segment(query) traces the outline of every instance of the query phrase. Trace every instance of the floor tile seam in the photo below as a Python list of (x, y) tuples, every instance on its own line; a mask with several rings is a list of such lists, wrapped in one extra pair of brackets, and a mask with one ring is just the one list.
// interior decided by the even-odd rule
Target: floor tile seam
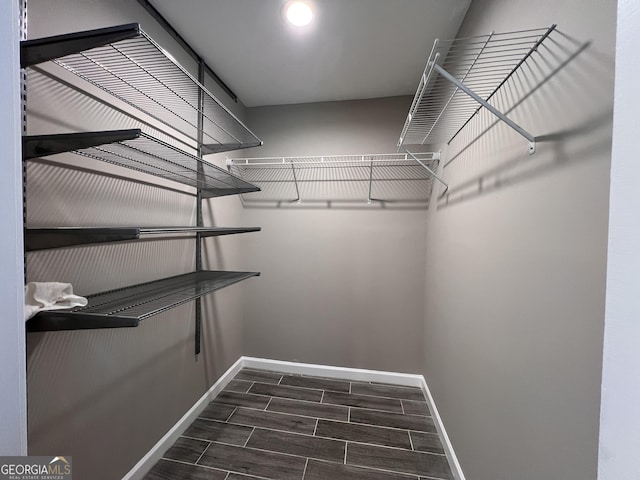
[(331, 403), (328, 402), (323, 399), (322, 403), (319, 404), (324, 405), (329, 405), (346, 407), (357, 408), (373, 411), (388, 413), (393, 413), (401, 415), (402, 414), (400, 411), (396, 410), (384, 410), (377, 408), (371, 408), (354, 405), (349, 404)]
[[(426, 400), (417, 400), (408, 398), (400, 397), (393, 397), (382, 395), (375, 395), (367, 393), (359, 393), (351, 391), (348, 394), (370, 397), (385, 399), (391, 399), (400, 401), (404, 400), (405, 401), (410, 401), (418, 403), (422, 403), (427, 404)], [(337, 392), (340, 393), (345, 393), (343, 392)]]
[[(382, 445), (379, 443), (372, 443), (364, 441), (350, 440), (322, 435), (317, 435), (315, 430), (313, 434), (297, 432), (275, 428), (268, 428), (263, 426), (239, 424), (231, 423), (227, 422), (227, 424), (243, 427), (252, 428), (252, 432), (250, 433), (249, 438), (257, 430), (270, 432), (274, 432), (319, 439), (333, 441), (339, 443), (352, 443), (366, 446), (387, 448), (406, 451), (407, 452), (414, 452), (412, 450), (405, 448), (388, 445)], [(249, 441), (248, 437), (243, 446), (237, 445), (219, 441), (184, 435), (182, 437), (190, 439), (216, 443), (221, 443), (240, 447), (255, 448), (253, 447), (247, 447)], [(444, 454), (440, 454), (427, 452), (415, 451), (417, 453), (426, 453), (438, 456), (445, 456)], [(395, 429), (384, 427), (377, 427), (403, 432), (408, 430), (399, 429)], [(355, 425), (370, 426), (372, 425), (360, 424), (353, 424)], [(339, 422), (343, 423), (347, 422)]]
[[(288, 385), (279, 383), (277, 384), (270, 384), (257, 381), (253, 383), (256, 384), (274, 387), (284, 387), (292, 389), (297, 389), (306, 391), (321, 392), (323, 391), (323, 389), (310, 387), (297, 386), (293, 385)], [(341, 392), (336, 392), (339, 393)]]
[(408, 431), (409, 441), (410, 441), (411, 449), (412, 451), (416, 451), (414, 446), (411, 434), (411, 431)]
[[(329, 419), (321, 417), (315, 417), (303, 415), (291, 414), (281, 412), (261, 410), (248, 407), (237, 407), (260, 412), (267, 412), (272, 414), (290, 416), (316, 420), (316, 429), (320, 420), (344, 424), (350, 424), (396, 431), (402, 431), (420, 433), (425, 433), (434, 435), (438, 435), (441, 442), (442, 440), (437, 432), (432, 432), (407, 428), (393, 427), (382, 425), (371, 424), (353, 421), (351, 419), (351, 408), (349, 408), (348, 417), (348, 421), (333, 419)], [(196, 418), (214, 423), (220, 423), (243, 427), (257, 427), (263, 429), (308, 435), (305, 433), (295, 432), (256, 425), (243, 424), (231, 421), (231, 418), (238, 408), (236, 408), (232, 414), (225, 421), (200, 417)], [(186, 435), (181, 435), (188, 438)]]
[(268, 408), (272, 401), (274, 397), (270, 397), (270, 398), (267, 404), (264, 408), (263, 411), (268, 411)]
[(306, 473), (307, 468), (309, 461), (309, 457), (307, 457), (305, 463), (305, 465), (303, 470), (302, 479), (300, 480), (304, 480)]
[[(323, 459), (319, 459), (302, 455), (269, 450), (261, 448), (252, 447), (250, 446), (244, 447), (219, 441), (212, 441), (212, 444), (214, 444), (213, 449), (215, 449), (215, 445), (217, 444), (249, 450), (272, 454), (281, 455), (285, 456), (298, 458), (303, 459), (309, 459), (325, 461), (329, 463), (333, 463), (340, 464), (340, 463), (329, 460)], [(234, 473), (236, 472), (232, 470)]]
[[(446, 457), (446, 454), (440, 454), (436, 453), (419, 451), (406, 448), (371, 443), (354, 440), (343, 440), (344, 442), (366, 446), (384, 448), (396, 450), (400, 450), (406, 452), (418, 454), (420, 455), (423, 454), (431, 455), (439, 457)], [(318, 438), (330, 438), (328, 437), (323, 437), (319, 436)]]
[(243, 446), (243, 449), (245, 446), (246, 448), (249, 441), (256, 429), (255, 425), (247, 438)]
[(346, 465), (355, 466), (372, 470), (399, 475), (409, 476), (419, 480), (420, 477), (429, 479), (430, 480), (448, 480), (441, 477), (434, 477), (429, 475), (421, 474), (416, 474), (404, 471), (392, 470), (364, 465), (355, 463), (346, 463)]
[[(340, 404), (303, 400), (287, 397), (281, 397), (276, 395), (272, 396), (258, 394), (248, 393), (245, 395), (250, 395), (260, 397), (269, 398), (269, 402), (275, 398), (299, 402), (304, 402), (316, 406), (321, 405), (346, 408), (355, 408), (374, 412), (387, 413), (402, 415), (433, 418), (431, 415), (409, 414), (403, 414), (396, 411), (384, 410), (373, 408)], [(224, 402), (224, 400), (219, 400), (216, 396), (210, 403), (220, 404), (229, 406), (255, 409), (259, 408), (249, 406), (232, 404)], [(240, 392), (232, 392), (236, 394)]]
[[(438, 434), (435, 432), (426, 431), (420, 430), (410, 429), (397, 427), (393, 427), (373, 424), (363, 423), (361, 422), (351, 421), (347, 423), (349, 423), (358, 425), (369, 426), (394, 430), (412, 432), (421, 433), (425, 433)], [(443, 440), (439, 437), (441, 441)]]
[(224, 480), (228, 480), (231, 473), (230, 471), (227, 471), (227, 473), (224, 479)]
[(253, 381), (249, 382), (251, 383), (248, 389), (244, 392), (243, 393), (247, 394), (251, 388), (252, 388), (255, 383), (255, 381)]
[[(351, 409), (356, 407), (344, 407), (348, 409), (348, 418), (346, 421), (337, 419), (306, 415), (294, 414), (269, 410), (265, 410), (249, 407), (243, 407), (241, 406), (236, 408), (232, 414), (224, 421), (202, 417), (196, 417), (199, 419), (205, 420), (212, 422), (227, 423), (239, 426), (248, 426), (244, 424), (240, 424), (230, 421), (231, 418), (238, 408), (242, 408), (259, 412), (267, 412), (272, 414), (311, 419), (347, 424), (353, 424), (378, 428), (411, 432), (422, 433), (426, 433), (438, 435), (436, 432), (431, 432), (409, 428), (393, 427), (383, 425), (369, 424), (351, 420)], [(391, 413), (389, 412), (380, 411), (383, 413)], [(363, 410), (371, 410), (369, 409), (360, 409)]]
[[(346, 463), (345, 466), (349, 466), (361, 468), (365, 470), (373, 471), (375, 473), (381, 472), (382, 473), (387, 473), (391, 474), (400, 475), (407, 478), (407, 480), (419, 480), (419, 476), (420, 477), (424, 475), (420, 475), (403, 472), (393, 470), (389, 470), (373, 467), (360, 465), (358, 464)], [(343, 465), (335, 462), (331, 462), (324, 460), (314, 459), (310, 459), (315, 461), (329, 463), (335, 463), (338, 465)], [(447, 479), (433, 478), (433, 480), (445, 480)], [(431, 480), (433, 477), (427, 477)]]
[[(288, 415), (288, 416), (305, 418), (312, 419), (322, 419), (336, 421), (341, 421), (347, 423), (343, 420), (336, 420), (329, 418), (308, 415), (294, 414), (285, 412), (281, 412), (274, 410), (268, 410), (256, 408), (252, 407), (238, 406), (234, 412), (239, 408), (243, 408), (248, 410), (252, 410), (258, 412), (264, 412), (283, 415)], [(196, 417), (206, 420), (217, 421), (221, 420), (210, 419), (203, 417)], [(232, 415), (231, 415), (224, 421), (228, 421)]]
[(208, 441), (208, 444), (198, 458), (195, 463), (196, 464), (198, 464), (198, 462), (209, 448), (210, 447), (212, 442), (210, 441)]
[(168, 461), (174, 463), (191, 466), (195, 466), (200, 467), (204, 469), (217, 471), (220, 472), (229, 472), (228, 470), (222, 469), (201, 464), (196, 464), (183, 461), (174, 459), (166, 458), (163, 457), (162, 460)]

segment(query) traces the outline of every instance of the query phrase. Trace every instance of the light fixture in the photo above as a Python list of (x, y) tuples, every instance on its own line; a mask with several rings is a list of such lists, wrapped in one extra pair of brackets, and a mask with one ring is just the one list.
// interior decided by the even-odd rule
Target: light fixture
[(301, 1), (292, 1), (286, 6), (285, 13), (286, 19), (294, 26), (300, 27), (308, 25), (313, 20), (313, 11), (311, 7), (307, 2)]

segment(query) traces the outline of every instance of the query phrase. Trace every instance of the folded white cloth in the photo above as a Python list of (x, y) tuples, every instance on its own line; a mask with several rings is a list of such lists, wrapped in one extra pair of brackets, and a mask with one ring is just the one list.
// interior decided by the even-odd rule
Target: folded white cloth
[(55, 310), (87, 305), (88, 301), (85, 297), (74, 295), (72, 285), (68, 283), (52, 282), (29, 282), (25, 287), (25, 321), (29, 319), (40, 311), (47, 310)]

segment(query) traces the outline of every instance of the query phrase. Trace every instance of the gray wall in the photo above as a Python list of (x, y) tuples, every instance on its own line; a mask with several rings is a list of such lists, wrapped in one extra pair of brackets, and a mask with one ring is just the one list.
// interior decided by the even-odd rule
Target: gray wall
[[(262, 225), (263, 230), (259, 236), (248, 239), (245, 255), (249, 264), (262, 271), (262, 278), (247, 287), (248, 299), (244, 320), (244, 354), (263, 357), (335, 365), (410, 372), (417, 372), (422, 358), (425, 224), (425, 210), (402, 210), (386, 211), (373, 206), (368, 209), (364, 197), (359, 208), (315, 208), (304, 204), (294, 208), (247, 208), (244, 212), (245, 223)], [(268, 156), (393, 153), (411, 99), (407, 97), (247, 109), (247, 124), (265, 141), (265, 147), (236, 156)]]
[(638, 273), (640, 269), (640, 260), (637, 247), (640, 243), (640, 234), (637, 218), (637, 206), (640, 200), (637, 186), (640, 179), (640, 166), (637, 161), (637, 113), (640, 106), (640, 97), (637, 93), (637, 80), (640, 70), (636, 54), (640, 41), (640, 12), (636, 1), (619, 1), (617, 30), (615, 104), (613, 138), (609, 232), (609, 249), (607, 271), (607, 291), (602, 383), (602, 405), (600, 417), (600, 441), (598, 475), (599, 480), (632, 480), (640, 477), (640, 466), (637, 461), (640, 416), (630, 412), (636, 412), (640, 401), (640, 352), (638, 345), (640, 326), (637, 320), (640, 313), (638, 290)]
[[(242, 353), (242, 283), (208, 296), (204, 302), (203, 352), (197, 359), (194, 354), (194, 306), (187, 304), (142, 322), (139, 328), (27, 334), (28, 359), (29, 453), (35, 455), (62, 453), (73, 456), (75, 473), (78, 478), (115, 479), (125, 474)], [(32, 226), (133, 225), (150, 226), (195, 225), (195, 197), (188, 187), (174, 189), (157, 178), (71, 155), (61, 155), (28, 163), (28, 224)], [(194, 266), (195, 239), (177, 237), (165, 239), (54, 250), (29, 253), (27, 260), (29, 281), (70, 281), (79, 293), (86, 294), (191, 271)], [(40, 71), (29, 73), (28, 108), (30, 134), (133, 127), (139, 124), (126, 110), (116, 111)], [(67, 0), (53, 2), (29, 0), (29, 37), (35, 37), (139, 21), (145, 30), (193, 72), (194, 62), (178, 48), (135, 1)], [(207, 240), (206, 266), (240, 269), (244, 266), (231, 236), (222, 240)], [(208, 200), (204, 215), (208, 225), (233, 226), (239, 224), (239, 203), (237, 199)], [(232, 104), (237, 113), (242, 114), (242, 104)]]
[(4, 207), (0, 210), (0, 223), (3, 227), (0, 236), (0, 273), (2, 280), (0, 291), (0, 303), (4, 307), (0, 324), (0, 417), (2, 425), (0, 432), (0, 455), (25, 455), (27, 451), (26, 419), (26, 394), (25, 341), (23, 307), (23, 268), (22, 201), (21, 122), (19, 59), (19, 29), (16, 21), (18, 14), (18, 2), (3, 2), (0, 6), (0, 63), (2, 67), (0, 74), (0, 141), (3, 146), (3, 173), (0, 177), (0, 199)]
[[(427, 229), (426, 312), (423, 369), (467, 478), (478, 480), (596, 479), (604, 307), (615, 26), (616, 1), (580, 0), (530, 2), (525, 0), (474, 0), (459, 34), (463, 36), (546, 26), (557, 22), (559, 31), (529, 66), (505, 87), (505, 93), (494, 100), (500, 105), (509, 105), (536, 86), (540, 87), (510, 114), (533, 134), (545, 137), (534, 156), (527, 156), (527, 142), (501, 124), (482, 134), (492, 120), (487, 114), (477, 117), (449, 147), (443, 174), (452, 187), (448, 199), (431, 208)], [(573, 40), (591, 45), (551, 79), (541, 84), (555, 60), (566, 55), (561, 46), (575, 51)]]

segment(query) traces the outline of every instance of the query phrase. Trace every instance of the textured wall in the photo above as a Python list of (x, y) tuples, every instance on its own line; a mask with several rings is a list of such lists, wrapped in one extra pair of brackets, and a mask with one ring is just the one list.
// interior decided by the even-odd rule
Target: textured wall
[[(277, 359), (408, 372), (418, 372), (422, 355), (424, 274), (425, 210), (388, 210), (366, 205), (366, 196), (346, 209), (303, 204), (290, 208), (245, 208), (245, 222), (263, 225), (261, 236), (248, 239), (247, 260), (263, 273), (260, 281), (248, 286), (248, 302), (245, 313), (245, 354)], [(393, 153), (411, 99), (406, 97), (371, 100), (256, 108), (248, 109), (247, 124), (266, 142), (263, 148), (237, 156), (270, 156)]]
[[(451, 186), (449, 195), (431, 208), (428, 224), (424, 371), (467, 478), (478, 480), (596, 479), (606, 257), (616, 1), (564, 1), (474, 0), (461, 29), (460, 36), (542, 27), (557, 23), (558, 30), (493, 101), (504, 109), (521, 101), (509, 115), (540, 138), (535, 156), (527, 155), (527, 141), (502, 124), (489, 128), (494, 120), (485, 112), (474, 119), (447, 149), (443, 174)], [(589, 42), (585, 49), (553, 75), (553, 68)]]

